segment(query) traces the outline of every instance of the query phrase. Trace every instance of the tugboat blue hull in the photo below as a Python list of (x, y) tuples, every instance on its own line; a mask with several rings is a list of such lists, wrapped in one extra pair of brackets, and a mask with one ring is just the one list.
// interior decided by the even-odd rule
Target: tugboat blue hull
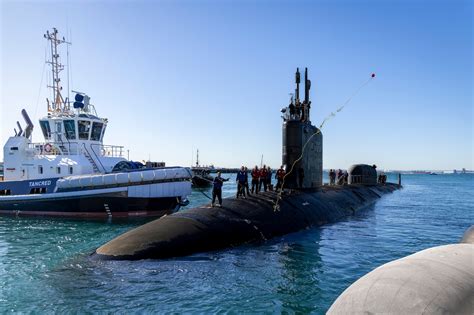
[(47, 178), (45, 179), (28, 180), (18, 181), (10, 181), (0, 182), (0, 196), (9, 195), (24, 195), (29, 194), (35, 189), (42, 190), (46, 193), (50, 193), (54, 191), (58, 178)]
[(89, 217), (93, 218), (108, 217), (160, 216), (175, 212), (186, 200), (186, 196), (191, 193), (190, 175), (186, 169), (175, 167), (106, 174), (98, 174), (50, 179), (23, 181), (9, 181), (0, 183), (0, 214), (22, 216), (26, 215), (34, 216)]
[(127, 197), (126, 191), (116, 191), (114, 192), (108, 192), (89, 194), (83, 192), (79, 195), (70, 194), (65, 196), (61, 193), (32, 196), (19, 196), (20, 198), (5, 200), (0, 200), (0, 214), (6, 215), (27, 216), (44, 216), (67, 217), (97, 218), (118, 217), (137, 217), (160, 216), (173, 213), (179, 209), (181, 202), (181, 197), (139, 198)]

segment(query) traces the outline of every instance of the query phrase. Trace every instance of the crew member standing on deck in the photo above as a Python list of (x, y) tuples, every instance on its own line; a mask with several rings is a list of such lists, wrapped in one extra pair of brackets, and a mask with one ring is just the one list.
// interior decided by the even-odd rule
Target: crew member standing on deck
[(259, 177), (260, 173), (258, 168), (259, 167), (255, 166), (251, 173), (252, 179), (252, 186), (251, 191), (253, 195), (254, 191), (257, 195), (259, 191)]
[(261, 191), (263, 184), (263, 188), (266, 193), (267, 189), (267, 172), (266, 165), (263, 165), (262, 169), (260, 171), (260, 178), (259, 187), (258, 191)]
[(267, 170), (267, 186), (269, 191), (272, 191), (273, 189), (272, 182), (271, 184), (272, 178), (272, 171), (270, 167), (268, 165)]
[(276, 190), (277, 188), (277, 190), (281, 188), (283, 183), (283, 179), (285, 175), (285, 171), (282, 165), (277, 171), (275, 176), (277, 180)]
[(337, 172), (337, 183), (338, 185), (342, 185), (343, 183), (343, 173), (341, 169), (340, 168)]
[(237, 193), (236, 197), (238, 198), (241, 196), (243, 196), (244, 200), (246, 198), (245, 191), (245, 185), (246, 175), (244, 166), (242, 166), (240, 171), (237, 174), (236, 180), (237, 182)]
[(244, 168), (245, 174), (245, 180), (244, 189), (248, 197), (249, 196), (250, 196), (249, 188), (248, 175), (248, 168), (246, 167)]
[(333, 169), (330, 169), (329, 173), (330, 181), (330, 185), (335, 185), (336, 173), (337, 172)]
[(222, 190), (223, 182), (227, 181), (230, 179), (225, 179), (221, 177), (221, 172), (218, 172), (216, 177), (214, 178), (213, 185), (213, 191), (212, 195), (213, 195), (211, 206), (214, 207), (216, 196), (219, 202), (218, 206), (221, 207), (222, 205)]

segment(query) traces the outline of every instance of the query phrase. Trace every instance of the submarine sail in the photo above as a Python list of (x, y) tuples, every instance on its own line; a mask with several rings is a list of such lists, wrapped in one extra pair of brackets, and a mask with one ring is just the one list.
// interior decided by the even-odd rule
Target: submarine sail
[(282, 162), (288, 174), (285, 180), (285, 188), (308, 188), (322, 186), (323, 170), (322, 152), (323, 146), (323, 140), (321, 131), (310, 122), (310, 114), (311, 102), (309, 99), (309, 93), (311, 86), (311, 82), (308, 78), (308, 71), (305, 67), (305, 97), (303, 102), (300, 101), (299, 96), (300, 73), (298, 67), (295, 75), (296, 87), (295, 99), (292, 99), (288, 107), (281, 110), (284, 114), (282, 128)]

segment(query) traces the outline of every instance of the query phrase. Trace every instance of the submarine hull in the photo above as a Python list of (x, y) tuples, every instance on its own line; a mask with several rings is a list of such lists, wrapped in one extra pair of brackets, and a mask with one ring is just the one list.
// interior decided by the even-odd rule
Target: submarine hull
[(388, 183), (383, 185), (364, 186), (360, 185), (340, 186), (325, 186), (317, 188), (295, 191), (281, 196), (276, 210), (275, 205), (278, 198), (277, 192), (269, 192), (253, 195), (246, 199), (237, 199), (233, 198), (225, 199), (221, 208), (205, 206), (182, 211), (161, 218), (134, 229), (121, 235), (98, 248), (93, 256), (97, 259), (106, 260), (122, 260), (161, 259), (189, 255), (194, 253), (210, 251), (236, 246), (247, 243), (263, 241), (307, 228), (333, 222), (350, 215), (374, 202), (384, 194), (392, 192), (401, 186)]

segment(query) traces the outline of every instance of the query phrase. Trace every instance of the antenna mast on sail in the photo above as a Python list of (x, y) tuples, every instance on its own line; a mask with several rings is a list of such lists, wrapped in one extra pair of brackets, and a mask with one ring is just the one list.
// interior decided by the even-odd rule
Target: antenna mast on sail
[(47, 86), (53, 90), (53, 99), (51, 102), (47, 99), (48, 107), (48, 112), (64, 112), (69, 110), (69, 100), (65, 101), (61, 94), (62, 87), (60, 83), (61, 79), (60, 80), (59, 73), (64, 69), (64, 65), (60, 61), (58, 50), (58, 46), (61, 44), (65, 44), (70, 45), (71, 43), (66, 41), (63, 36), (62, 39), (58, 38), (58, 32), (56, 28), (53, 28), (52, 32), (47, 31), (43, 37), (50, 41), (51, 49), (51, 59), (45, 62), (51, 65), (52, 73), (52, 85)]

